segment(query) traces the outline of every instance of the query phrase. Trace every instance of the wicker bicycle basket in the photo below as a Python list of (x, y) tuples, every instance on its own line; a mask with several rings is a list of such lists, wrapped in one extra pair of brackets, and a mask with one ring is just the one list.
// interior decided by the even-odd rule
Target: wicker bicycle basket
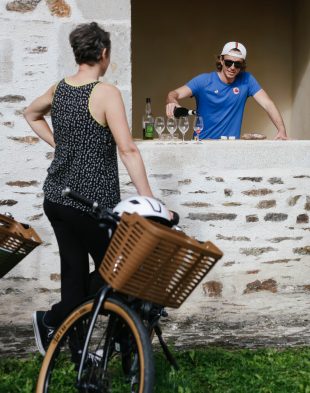
[(179, 307), (201, 281), (223, 254), (215, 245), (210, 242), (201, 243), (183, 233), (150, 221), (136, 214), (129, 214), (123, 213), (122, 218), (115, 232), (99, 269), (100, 274), (106, 282), (119, 292), (165, 306), (175, 308)]
[(7, 216), (0, 214), (0, 279), (14, 267), (27, 255), (36, 247), (42, 243), (42, 241), (33, 229), (27, 225), (18, 222)]

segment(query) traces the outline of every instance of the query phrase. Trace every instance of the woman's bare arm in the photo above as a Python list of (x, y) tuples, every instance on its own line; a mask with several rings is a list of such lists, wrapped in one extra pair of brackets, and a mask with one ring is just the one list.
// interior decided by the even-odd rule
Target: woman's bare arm
[(32, 129), (39, 137), (50, 145), (50, 146), (55, 147), (54, 137), (52, 131), (49, 126), (44, 117), (48, 113), (51, 108), (53, 98), (55, 89), (55, 86), (50, 87), (46, 93), (36, 99), (29, 105), (25, 111), (24, 116), (26, 120)]

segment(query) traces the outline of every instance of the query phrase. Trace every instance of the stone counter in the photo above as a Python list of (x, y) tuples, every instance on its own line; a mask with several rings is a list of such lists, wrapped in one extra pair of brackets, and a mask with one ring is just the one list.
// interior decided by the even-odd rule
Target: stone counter
[[(153, 141), (137, 142), (144, 159), (150, 182), (155, 195), (166, 202), (167, 206), (180, 214), (180, 226), (190, 235), (200, 240), (212, 240), (224, 253), (223, 257), (182, 306), (179, 310), (170, 310), (164, 331), (177, 347), (214, 344), (245, 347), (301, 345), (310, 343), (309, 305), (310, 301), (310, 141), (207, 141), (200, 144), (188, 143), (173, 143)], [(22, 353), (33, 350), (33, 340), (29, 341), (25, 332), (30, 332), (30, 317), (33, 309), (45, 309), (59, 298), (59, 271), (58, 250), (49, 224), (42, 213), (42, 184), (52, 155), (44, 144), (38, 143), (18, 158), (12, 171), (1, 169), (0, 183), (1, 189), (0, 212), (10, 211), (18, 220), (30, 222), (44, 240), (44, 244), (27, 257), (0, 282), (1, 305), (0, 310), (1, 325), (0, 342), (2, 353)], [(121, 191), (123, 198), (136, 193), (124, 168), (120, 162)], [(25, 153), (28, 157), (25, 165)]]

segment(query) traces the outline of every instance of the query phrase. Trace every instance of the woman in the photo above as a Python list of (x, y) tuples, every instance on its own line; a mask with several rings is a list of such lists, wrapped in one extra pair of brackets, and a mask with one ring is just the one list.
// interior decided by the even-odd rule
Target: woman
[[(44, 354), (55, 329), (69, 312), (84, 299), (89, 290), (89, 265), (88, 254), (92, 256), (97, 270), (108, 245), (108, 235), (106, 230), (100, 229), (88, 214), (89, 208), (71, 199), (62, 196), (61, 191), (67, 186), (89, 199), (98, 201), (101, 206), (112, 208), (119, 202), (120, 196), (116, 148), (139, 194), (152, 197), (152, 192), (149, 185), (141, 155), (131, 136), (121, 95), (117, 87), (97, 81), (104, 75), (110, 63), (111, 40), (108, 33), (95, 22), (89, 24), (82, 24), (72, 31), (69, 38), (78, 68), (77, 73), (62, 80), (58, 84), (53, 86), (43, 95), (32, 102), (25, 112), (25, 117), (30, 126), (37, 135), (55, 149), (55, 155), (44, 184), (44, 210), (54, 230), (59, 248), (61, 264), (61, 301), (54, 305), (48, 312), (36, 311), (33, 315), (33, 322), (36, 340), (40, 352)], [(53, 132), (44, 117), (51, 110)]]

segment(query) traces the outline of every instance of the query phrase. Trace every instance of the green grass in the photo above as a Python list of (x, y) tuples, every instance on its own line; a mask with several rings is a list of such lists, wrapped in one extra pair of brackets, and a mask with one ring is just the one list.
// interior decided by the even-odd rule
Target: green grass
[[(179, 371), (175, 371), (169, 367), (162, 353), (156, 353), (156, 384), (155, 393), (271, 393), (310, 393), (310, 348), (289, 349), (280, 351), (271, 349), (259, 350), (226, 350), (218, 348), (210, 348), (206, 350), (194, 350), (178, 352), (175, 355), (180, 367)], [(0, 359), (0, 393), (34, 393), (36, 380), (42, 358), (36, 355), (28, 360), (8, 359)]]

